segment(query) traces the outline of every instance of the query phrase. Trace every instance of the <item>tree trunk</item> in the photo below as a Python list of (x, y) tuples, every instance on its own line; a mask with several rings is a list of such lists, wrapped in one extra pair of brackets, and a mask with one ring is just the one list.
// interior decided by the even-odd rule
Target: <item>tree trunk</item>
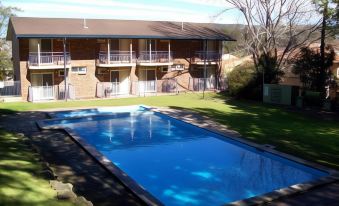
[(324, 1), (323, 14), (323, 15), (321, 31), (321, 41), (320, 50), (321, 60), (320, 77), (320, 81), (318, 87), (318, 88), (325, 96), (326, 73), (327, 67), (326, 69), (325, 62), (325, 45), (326, 31), (328, 11), (328, 1), (326, 0)]

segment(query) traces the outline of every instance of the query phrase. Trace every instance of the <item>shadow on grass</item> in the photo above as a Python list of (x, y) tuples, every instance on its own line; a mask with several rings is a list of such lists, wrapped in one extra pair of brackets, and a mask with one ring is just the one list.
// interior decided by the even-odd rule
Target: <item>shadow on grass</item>
[[(218, 122), (229, 127), (231, 129), (236, 131), (249, 140), (261, 144), (271, 144), (276, 146), (278, 150), (312, 161), (337, 169), (339, 169), (339, 129), (338, 122), (334, 121), (326, 121), (313, 118), (309, 118), (300, 114), (295, 114), (278, 107), (255, 102), (234, 100), (223, 95), (217, 95), (214, 100), (222, 102), (218, 108), (208, 108), (203, 106), (199, 107), (189, 108), (189, 109), (209, 117)], [(178, 107), (172, 107), (170, 108), (182, 110), (188, 108)]]
[(43, 177), (42, 172), (43, 168), (40, 162), (39, 163), (37, 154), (33, 152), (24, 140), (20, 137), (10, 133), (0, 130), (0, 197), (0, 205), (26, 206), (35, 205), (73, 205), (69, 202), (59, 201), (55, 198), (55, 192), (51, 189), (47, 180)]
[[(45, 119), (47, 115), (43, 112), (35, 112), (23, 112), (2, 114), (0, 117), (0, 127), (10, 131), (22, 132), (28, 135), (32, 143), (39, 148), (39, 152), (43, 157), (54, 169), (59, 181), (68, 182), (74, 185), (73, 189), (77, 195), (86, 197), (87, 200), (92, 201), (94, 205), (141, 205), (140, 200), (125, 187), (120, 182), (117, 178), (103, 168), (76, 144), (72, 141), (68, 135), (61, 131), (53, 130), (40, 131), (36, 125), (36, 120)], [(25, 159), (27, 155), (22, 153), (24, 150), (13, 148), (10, 146), (11, 142), (5, 139), (3, 146), (8, 149), (3, 156), (4, 160), (8, 159), (10, 163), (15, 163), (15, 156), (20, 160)], [(12, 180), (4, 176), (5, 182), (7, 178), (9, 184)], [(0, 195), (0, 206), (3, 199)], [(6, 157), (6, 155), (12, 155), (12, 158)], [(35, 167), (29, 170), (35, 172)], [(46, 206), (51, 204), (42, 204)], [(7, 184), (3, 182), (0, 184)]]

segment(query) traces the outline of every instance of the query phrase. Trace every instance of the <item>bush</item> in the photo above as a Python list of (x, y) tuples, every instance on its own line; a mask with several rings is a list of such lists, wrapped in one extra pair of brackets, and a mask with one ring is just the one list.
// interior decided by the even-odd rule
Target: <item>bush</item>
[(256, 99), (260, 98), (261, 94), (261, 87), (256, 85), (256, 73), (255, 69), (254, 64), (250, 62), (247, 62), (235, 67), (227, 76), (228, 80), (228, 90), (230, 95), (238, 97), (248, 98), (252, 99)]
[(316, 107), (320, 107), (322, 104), (321, 92), (309, 91), (305, 91), (304, 94), (304, 102), (305, 106)]

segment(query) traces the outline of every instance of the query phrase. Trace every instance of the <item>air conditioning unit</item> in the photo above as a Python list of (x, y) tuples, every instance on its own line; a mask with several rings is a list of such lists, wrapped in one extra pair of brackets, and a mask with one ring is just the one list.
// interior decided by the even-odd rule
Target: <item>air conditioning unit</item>
[(185, 65), (183, 64), (173, 64), (172, 66), (171, 64), (170, 70), (173, 71), (181, 71), (185, 70)]

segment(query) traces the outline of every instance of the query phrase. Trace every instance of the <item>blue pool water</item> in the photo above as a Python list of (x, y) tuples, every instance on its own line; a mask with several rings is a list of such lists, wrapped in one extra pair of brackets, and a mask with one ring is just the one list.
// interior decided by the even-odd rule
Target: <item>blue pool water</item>
[(144, 106), (134, 105), (130, 106), (112, 107), (103, 107), (91, 109), (87, 109), (70, 111), (63, 111), (57, 112), (53, 114), (53, 118), (69, 118), (81, 116), (83, 117), (86, 116), (111, 114), (127, 112), (131, 112), (144, 111), (148, 109)]
[(158, 113), (154, 113), (145, 109), (134, 109), (124, 111), (114, 116), (95, 116), (69, 120), (53, 121), (49, 124), (58, 125), (70, 128), (88, 143), (94, 147), (159, 200), (166, 205), (219, 205), (263, 194), (284, 187), (317, 179), (328, 175), (327, 173), (296, 163), (270, 153), (264, 152), (208, 131)]

